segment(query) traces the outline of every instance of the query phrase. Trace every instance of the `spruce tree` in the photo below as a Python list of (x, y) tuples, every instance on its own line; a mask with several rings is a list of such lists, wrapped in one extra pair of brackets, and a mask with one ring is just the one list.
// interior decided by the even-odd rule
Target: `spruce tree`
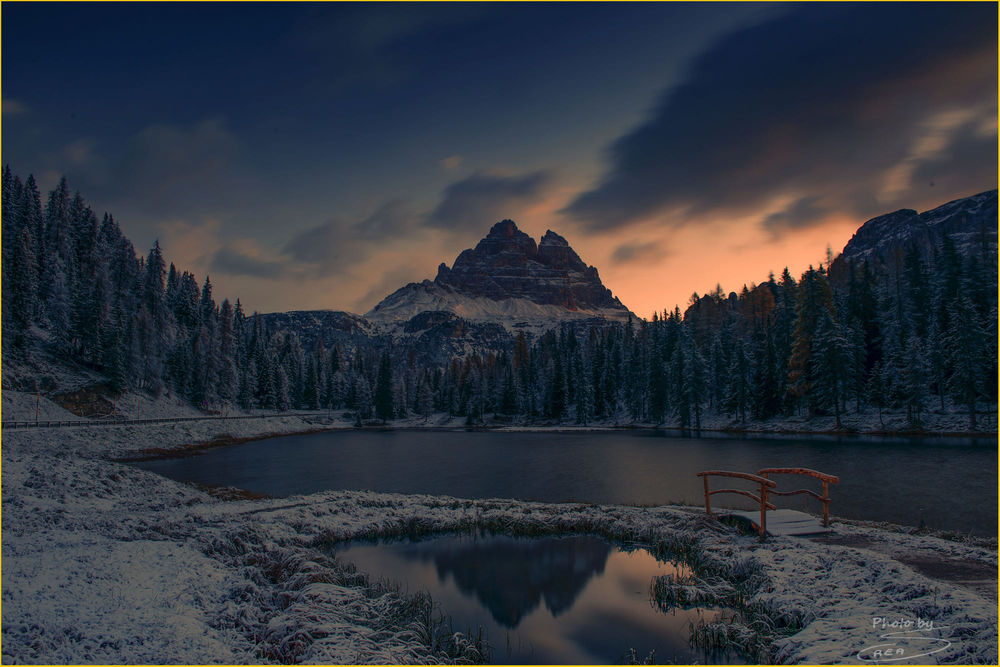
[(388, 351), (384, 351), (381, 357), (378, 369), (374, 400), (374, 405), (376, 418), (381, 419), (384, 424), (393, 417), (393, 381), (392, 366)]
[(950, 324), (945, 343), (952, 371), (948, 381), (949, 387), (955, 399), (966, 407), (969, 415), (969, 428), (976, 430), (976, 403), (983, 389), (984, 346), (985, 334), (970, 298), (962, 294), (949, 308)]

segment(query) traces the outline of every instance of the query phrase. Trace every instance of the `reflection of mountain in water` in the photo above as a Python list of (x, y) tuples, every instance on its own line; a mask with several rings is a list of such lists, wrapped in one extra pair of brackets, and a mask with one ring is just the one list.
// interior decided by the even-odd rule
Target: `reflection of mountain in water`
[(487, 608), (498, 623), (512, 629), (543, 600), (554, 617), (571, 608), (575, 600), (591, 578), (602, 573), (612, 547), (600, 539), (589, 537), (518, 539), (499, 537), (463, 538), (436, 543), (433, 550), (419, 549), (421, 558), (434, 560), (442, 582), (450, 573), (461, 591), (474, 596)]

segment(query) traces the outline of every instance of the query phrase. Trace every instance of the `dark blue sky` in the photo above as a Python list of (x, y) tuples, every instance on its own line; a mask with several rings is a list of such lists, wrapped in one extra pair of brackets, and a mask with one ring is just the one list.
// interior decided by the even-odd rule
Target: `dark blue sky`
[[(637, 313), (672, 304), (693, 291), (765, 278), (767, 270), (813, 262), (867, 217), (903, 206), (920, 208), (996, 186), (996, 4), (783, 5), (741, 4), (533, 4), (3, 3), (3, 160), (23, 176), (32, 171), (48, 187), (63, 173), (100, 212), (110, 210), (141, 249), (160, 237), (169, 257), (201, 274), (210, 273), (219, 291), (263, 310), (318, 307), (364, 310), (401, 282), (433, 276), (435, 266), (478, 240), (498, 218), (511, 217), (536, 237), (551, 227), (565, 235)], [(703, 270), (707, 245), (740, 255), (739, 273)]]

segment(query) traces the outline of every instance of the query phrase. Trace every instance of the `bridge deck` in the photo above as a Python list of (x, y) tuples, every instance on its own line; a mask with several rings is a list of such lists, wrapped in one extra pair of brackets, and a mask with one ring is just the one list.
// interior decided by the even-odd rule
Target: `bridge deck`
[[(766, 532), (771, 535), (790, 536), (810, 535), (830, 532), (830, 528), (824, 527), (819, 519), (803, 512), (787, 509), (779, 509), (775, 510), (768, 510), (766, 516)], [(736, 516), (750, 521), (755, 529), (759, 529), (760, 515), (760, 510), (745, 511), (718, 509), (714, 512), (720, 515)]]

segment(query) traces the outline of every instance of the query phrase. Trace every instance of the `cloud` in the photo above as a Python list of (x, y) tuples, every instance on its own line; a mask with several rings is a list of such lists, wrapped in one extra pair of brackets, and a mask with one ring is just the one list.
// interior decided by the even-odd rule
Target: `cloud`
[(132, 137), (124, 154), (115, 168), (114, 180), (119, 191), (128, 192), (132, 198), (157, 207), (168, 205), (175, 211), (179, 203), (193, 206), (218, 201), (229, 189), (233, 165), (237, 160), (242, 145), (220, 119), (204, 120), (194, 126), (160, 125), (148, 126)]
[(85, 164), (94, 158), (93, 153), (96, 144), (93, 140), (84, 138), (72, 142), (64, 148), (64, 153), (67, 160), (70, 164), (75, 165)]
[(245, 276), (268, 279), (278, 279), (288, 277), (289, 272), (286, 263), (278, 261), (269, 260), (253, 256), (233, 247), (226, 246), (217, 250), (214, 254), (210, 265), (212, 270), (231, 275)]
[(418, 232), (419, 217), (412, 213), (406, 201), (396, 199), (381, 205), (369, 216), (353, 222), (349, 222), (335, 218), (307, 229), (291, 238), (281, 249), (294, 260), (311, 265), (311, 270), (318, 276), (332, 275), (364, 262), (378, 249), (409, 238)]
[(419, 66), (404, 46), (417, 45), (423, 50), (428, 42), (432, 42), (439, 37), (441, 31), (481, 20), (492, 8), (475, 4), (448, 6), (430, 3), (355, 4), (351, 3), (330, 3), (311, 7), (300, 27), (287, 38), (293, 45), (303, 50), (320, 76), (314, 84), (328, 91), (354, 87), (363, 88), (387, 88), (399, 85), (414, 74)]
[(967, 171), (962, 167), (980, 164), (984, 159), (995, 158), (995, 153), (990, 150), (990, 144), (996, 145), (996, 112), (985, 105), (979, 108), (958, 108), (944, 111), (929, 118), (923, 123), (923, 132), (916, 136), (906, 156), (884, 173), (882, 189), (878, 192), (881, 199), (888, 200), (911, 189), (916, 184), (927, 184), (937, 173), (937, 181), (947, 178), (951, 170)]
[(817, 196), (805, 196), (794, 200), (781, 210), (769, 214), (762, 220), (762, 227), (772, 232), (777, 233), (787, 230), (801, 229), (821, 224), (832, 212), (830, 208), (821, 202), (821, 198)]
[(980, 147), (990, 147), (971, 164), (961, 164), (949, 150), (949, 142), (958, 135), (939, 132), (943, 141), (915, 157), (914, 149), (941, 114), (957, 108), (984, 108), (996, 116), (996, 8), (988, 5), (923, 4), (901, 5), (805, 5), (772, 20), (731, 33), (694, 61), (683, 84), (665, 92), (645, 122), (620, 137), (608, 148), (608, 167), (602, 177), (560, 211), (592, 231), (607, 230), (655, 219), (675, 228), (711, 216), (720, 217), (740, 211), (764, 211), (776, 197), (797, 198), (797, 205), (765, 223), (772, 228), (806, 225), (808, 206), (819, 206), (816, 198), (829, 196), (861, 216), (906, 198), (906, 187), (889, 192), (884, 189), (885, 175), (892, 169), (911, 170), (895, 181), (905, 185), (917, 162), (933, 158), (942, 172), (958, 168), (985, 186), (996, 182), (996, 145), (993, 137), (980, 136)]
[(426, 222), (429, 226), (452, 230), (469, 230), (480, 231), (500, 219), (514, 217), (516, 210), (541, 199), (551, 183), (551, 172), (540, 170), (520, 175), (509, 176), (483, 172), (477, 172), (466, 178), (453, 183), (445, 189), (442, 199), (426, 218)]
[(5, 99), (0, 102), (0, 106), (4, 115), (19, 115), (24, 114), (28, 111), (28, 107), (22, 102), (12, 99)]
[(385, 297), (406, 284), (420, 280), (423, 276), (420, 269), (412, 266), (398, 266), (389, 270), (381, 276), (377, 283), (371, 286), (366, 293), (355, 301), (353, 305), (357, 312), (365, 313), (372, 308)]
[(621, 244), (616, 247), (611, 256), (612, 262), (617, 265), (633, 263), (647, 263), (659, 261), (669, 254), (662, 246), (659, 241), (645, 242), (634, 241)]
[(456, 168), (460, 166), (463, 160), (462, 156), (458, 155), (451, 155), (440, 160), (440, 164), (447, 169), (452, 169)]

